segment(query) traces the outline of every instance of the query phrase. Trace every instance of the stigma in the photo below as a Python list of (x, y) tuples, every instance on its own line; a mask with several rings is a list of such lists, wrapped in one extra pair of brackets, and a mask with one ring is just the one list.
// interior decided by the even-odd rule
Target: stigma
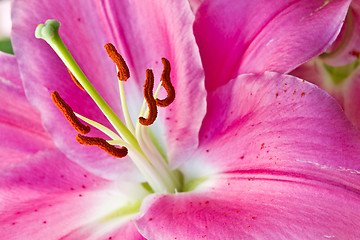
[[(113, 44), (108, 43), (104, 46), (106, 51), (116, 67), (120, 99), (122, 111), (125, 122), (124, 124), (90, 82), (78, 65), (59, 36), (58, 31), (60, 23), (55, 20), (47, 20), (45, 24), (41, 24), (36, 28), (35, 36), (45, 40), (53, 49), (64, 63), (72, 79), (79, 90), (87, 92), (114, 128), (115, 132), (102, 125), (75, 112), (56, 91), (52, 92), (51, 97), (54, 103), (71, 125), (78, 133), (75, 138), (79, 144), (90, 146), (96, 146), (112, 156), (118, 158), (129, 157), (138, 168), (154, 192), (169, 193), (174, 193), (180, 191), (182, 184), (178, 172), (171, 170), (166, 160), (153, 143), (148, 132), (148, 127), (156, 121), (158, 114), (157, 107), (168, 107), (175, 99), (175, 90), (170, 79), (171, 67), (170, 63), (166, 58), (162, 58), (163, 70), (160, 79), (160, 83), (154, 95), (154, 82), (155, 77), (151, 69), (145, 69), (146, 77), (144, 81), (143, 92), (144, 100), (143, 105), (139, 111), (138, 118), (134, 124), (128, 110), (124, 88), (124, 84), (130, 77), (130, 71), (124, 59), (118, 52)], [(96, 136), (87, 136), (91, 131), (91, 126), (105, 133), (110, 139), (107, 140)], [(161, 87), (163, 87), (167, 94), (164, 99), (158, 99), (157, 96)], [(88, 124), (82, 123), (81, 120)]]

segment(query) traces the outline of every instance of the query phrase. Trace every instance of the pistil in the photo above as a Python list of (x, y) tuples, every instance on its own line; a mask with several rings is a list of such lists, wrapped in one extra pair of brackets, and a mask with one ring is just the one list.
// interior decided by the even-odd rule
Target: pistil
[(128, 129), (110, 107), (93, 86), (80, 68), (59, 36), (58, 32), (60, 25), (59, 21), (53, 20), (47, 20), (45, 24), (40, 24), (36, 29), (35, 36), (44, 40), (50, 45), (73, 75), (98, 106), (102, 111), (109, 121), (114, 127), (120, 135), (121, 135), (133, 146), (140, 151), (140, 148), (136, 139), (132, 133)]
[[(45, 24), (40, 24), (36, 30), (35, 37), (44, 39), (54, 50), (62, 60), (66, 66), (73, 80), (80, 89), (84, 90), (88, 93), (110, 122), (118, 133), (117, 134), (104, 126), (92, 120), (73, 112), (71, 108), (60, 96), (57, 92), (52, 92), (52, 98), (57, 107), (61, 110), (71, 124), (79, 133), (76, 138), (79, 143), (85, 145), (97, 146), (111, 155), (118, 158), (124, 157), (128, 154), (145, 178), (151, 187), (155, 192), (168, 193), (173, 193), (181, 190), (181, 181), (178, 173), (170, 170), (167, 163), (150, 139), (147, 129), (156, 119), (157, 115), (157, 106), (162, 107), (166, 107), (174, 101), (175, 97), (175, 90), (171, 84), (170, 75), (171, 68), (168, 60), (164, 58), (162, 60), (164, 68), (161, 78), (161, 86), (167, 91), (167, 97), (161, 100), (156, 98), (160, 88), (160, 84), (155, 94), (153, 94), (154, 82), (154, 76), (152, 70), (146, 69), (146, 78), (144, 88), (144, 97), (148, 107), (145, 112), (146, 104), (142, 107), (135, 129), (131, 120), (126, 101), (123, 84), (130, 76), (130, 72), (125, 61), (113, 45), (109, 43), (104, 46), (109, 56), (114, 62), (117, 68), (117, 76), (119, 80), (119, 89), (123, 113), (125, 120), (126, 126), (109, 106), (96, 90), (79, 67), (62, 41), (58, 33), (60, 23), (55, 20), (47, 20)], [(78, 118), (84, 121), (103, 132), (113, 140), (107, 140), (101, 138), (85, 136), (90, 131), (90, 127), (81, 123)], [(120, 149), (114, 146), (121, 145)]]

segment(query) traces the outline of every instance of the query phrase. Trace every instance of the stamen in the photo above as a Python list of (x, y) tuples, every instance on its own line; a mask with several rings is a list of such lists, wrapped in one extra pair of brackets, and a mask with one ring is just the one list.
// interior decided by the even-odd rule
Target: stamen
[(116, 49), (111, 43), (107, 43), (104, 47), (106, 50), (109, 56), (114, 62), (116, 65), (118, 69), (118, 73), (117, 73), (119, 81), (126, 81), (130, 76), (130, 74), (128, 66), (127, 66), (125, 61), (119, 53), (118, 53)]
[(100, 148), (109, 154), (113, 156), (118, 158), (122, 158), (126, 156), (128, 152), (127, 148), (126, 147), (116, 148), (115, 146), (111, 145), (105, 140), (101, 138), (95, 137), (89, 137), (79, 134), (76, 136), (76, 140), (81, 144), (85, 145), (96, 146)]
[(77, 86), (82, 90), (85, 90), (82, 86), (78, 81), (76, 78), (68, 68), (67, 69), (72, 79), (76, 85)]
[(156, 105), (160, 107), (165, 107), (169, 105), (174, 101), (175, 97), (175, 90), (171, 82), (170, 78), (170, 74), (171, 68), (170, 63), (166, 58), (162, 58), (162, 62), (164, 67), (163, 70), (161, 78), (162, 85), (166, 91), (167, 92), (167, 96), (166, 98), (161, 100), (157, 98), (156, 101)]
[(144, 87), (144, 97), (148, 105), (149, 114), (147, 118), (141, 117), (139, 117), (139, 122), (143, 125), (148, 126), (152, 124), (156, 119), (157, 115), (157, 111), (156, 102), (153, 95), (154, 81), (154, 76), (152, 70), (148, 69), (146, 71), (146, 79)]
[(62, 112), (66, 118), (76, 131), (80, 132), (78, 133), (86, 134), (90, 132), (90, 127), (87, 125), (85, 125), (82, 123), (80, 121), (76, 116), (71, 108), (60, 96), (58, 92), (55, 91), (51, 93), (51, 95), (52, 99), (55, 104)]
[(85, 122), (91, 126), (96, 128), (107, 135), (108, 136), (113, 139), (118, 139), (119, 137), (118, 135), (108, 128), (101, 124), (85, 117), (75, 112), (74, 113), (77, 117)]

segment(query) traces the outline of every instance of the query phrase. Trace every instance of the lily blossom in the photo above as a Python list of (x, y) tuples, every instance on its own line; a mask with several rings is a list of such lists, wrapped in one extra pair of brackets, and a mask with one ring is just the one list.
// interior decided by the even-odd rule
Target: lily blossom
[[(232, 79), (233, 72), (218, 76), (219, 84), (209, 77), (209, 63), (205, 63), (206, 45), (199, 37), (201, 19), (196, 20), (187, 1), (85, 1), (80, 7), (69, 0), (56, 2), (15, 0), (13, 7), (13, 41), (15, 56), (0, 54), (0, 91), (4, 97), (0, 99), (1, 135), (2, 168), (0, 174), (0, 223), (2, 237), (6, 239), (233, 239), (309, 239), (332, 238), (355, 239), (360, 236), (360, 135), (347, 119), (335, 100), (318, 87), (293, 76), (263, 70), (258, 73), (241, 74)], [(335, 22), (343, 16), (338, 9), (345, 9), (349, 1), (333, 1), (309, 17), (315, 21), (318, 17), (324, 20), (323, 9), (328, 7)], [(309, 58), (326, 46), (340, 27), (340, 23), (321, 37), (305, 55)], [(298, 6), (289, 11), (280, 4), (275, 22), (283, 23), (293, 13), (299, 17)], [(263, 41), (254, 41), (253, 49), (268, 51)], [(297, 60), (285, 72), (305, 59), (291, 56), (283, 61)], [(57, 19), (63, 24), (51, 20), (37, 27), (36, 36), (47, 41), (38, 40), (33, 36), (35, 28), (47, 19)], [(243, 62), (244, 70), (256, 65), (249, 60)], [(312, 2), (308, 2), (312, 13), (318, 8)], [(287, 41), (299, 55), (295, 42)], [(201, 6), (198, 10), (199, 18), (204, 17)], [(160, 87), (153, 97), (152, 88)], [(71, 78), (77, 81), (82, 90), (72, 82)], [(162, 107), (157, 98), (166, 102)], [(282, 65), (279, 59), (272, 64)], [(258, 21), (269, 22), (268, 17)]]
[(360, 71), (359, 67), (360, 47), (360, 1), (356, 0), (352, 0), (345, 23), (337, 39), (329, 48), (326, 52), (295, 69), (291, 74), (307, 80), (319, 86), (334, 97), (342, 107), (345, 113), (352, 123), (360, 130), (360, 98), (358, 93), (360, 89)]

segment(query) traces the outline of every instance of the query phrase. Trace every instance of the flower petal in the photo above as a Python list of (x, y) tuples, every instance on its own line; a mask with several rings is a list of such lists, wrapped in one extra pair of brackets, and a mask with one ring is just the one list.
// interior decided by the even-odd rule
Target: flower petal
[(210, 0), (204, 2), (198, 10), (194, 28), (195, 35), (198, 43), (205, 71), (207, 89), (212, 90), (226, 83), (240, 73), (261, 72), (266, 70), (287, 73), (296, 67), (326, 50), (335, 39), (340, 30), (348, 8), (350, 1), (346, 0), (322, 1), (303, 0), (299, 1), (269, 1), (265, 0), (247, 1), (232, 1)]
[(307, 165), (313, 165), (319, 170), (324, 168), (335, 169), (339, 171), (358, 171), (360, 167), (360, 138), (359, 133), (350, 123), (335, 100), (325, 92), (316, 86), (295, 77), (266, 72), (258, 75), (252, 74), (240, 76), (223, 87), (209, 94), (208, 99), (208, 110), (200, 134), (200, 145), (199, 150), (188, 164), (187, 168), (191, 169), (194, 164), (207, 166), (215, 172), (220, 172), (238, 170), (262, 169), (287, 170), (291, 169), (297, 172), (307, 171)]
[[(118, 226), (114, 229), (109, 230), (109, 224), (93, 223), (75, 230), (61, 239), (62, 240), (73, 240), (82, 239), (93, 240), (104, 239), (108, 240), (117, 239), (122, 239), (126, 238), (126, 240), (145, 240), (145, 238), (140, 234), (132, 221), (128, 221), (128, 223), (122, 224), (119, 228)], [(115, 225), (117, 224), (111, 223)]]
[(193, 12), (196, 13), (198, 9), (204, 1), (205, 0), (189, 0), (189, 2), (191, 6)]
[[(160, 61), (161, 57), (167, 58), (171, 65), (171, 80), (176, 92), (175, 101), (168, 107), (159, 110), (159, 118), (155, 124), (155, 132), (160, 132), (161, 125), (166, 127), (163, 131), (166, 138), (159, 139), (163, 145), (167, 146), (169, 158), (174, 167), (178, 166), (183, 159), (196, 148), (198, 142), (197, 138), (201, 123), (205, 113), (205, 100), (204, 75), (198, 50), (193, 33), (192, 27), (194, 20), (194, 15), (190, 9), (188, 1), (169, 1), (165, 0), (153, 1), (123, 1), (103, 1), (104, 14), (107, 18), (108, 33), (116, 44), (126, 60), (133, 74), (131, 79), (124, 84), (130, 88), (124, 87), (131, 102), (139, 102), (138, 106), (142, 103), (143, 95), (134, 94), (136, 88), (141, 89), (145, 79), (145, 69), (152, 68), (156, 79), (155, 84), (159, 82), (163, 67)], [(160, 94), (160, 99), (164, 97), (163, 88)], [(155, 136), (161, 138), (161, 133)], [(137, 117), (137, 112), (132, 113)], [(135, 111), (139, 109), (135, 107)]]
[(325, 61), (328, 64), (334, 66), (340, 66), (345, 65), (355, 60), (359, 57), (360, 53), (360, 33), (359, 35), (360, 27), (360, 1), (356, 0), (352, 0), (347, 16), (346, 20), (344, 24), (338, 37), (331, 47), (328, 49), (326, 54), (321, 55), (321, 59)]
[[(99, 187), (107, 182), (104, 180), (93, 175), (80, 167), (68, 159), (60, 152), (56, 149), (50, 149), (48, 150), (40, 151), (33, 155), (29, 155), (26, 159), (8, 168), (1, 170), (1, 189), (8, 191), (7, 194), (11, 194), (13, 199), (27, 199), (40, 196), (49, 193), (64, 192), (68, 191), (81, 193), (87, 189), (92, 189), (97, 186)], [(16, 195), (16, 192), (20, 189), (28, 193), (23, 195)]]
[(357, 128), (358, 129), (360, 129), (360, 97), (358, 93), (359, 93), (360, 89), (360, 67), (347, 81), (348, 81), (348, 83), (346, 87), (343, 91), (344, 105), (344, 109), (345, 113), (350, 120)]
[(4, 54), (0, 52), (0, 97), (0, 127), (0, 166), (5, 167), (13, 164), (25, 158), (29, 155), (48, 148), (53, 148), (54, 146), (51, 139), (42, 127), (40, 116), (36, 109), (29, 104), (25, 96), (18, 70), (16, 59), (13, 55)]
[(322, 88), (336, 99), (343, 109), (346, 115), (352, 123), (357, 129), (360, 129), (360, 98), (358, 94), (359, 90), (360, 82), (360, 68), (355, 69), (349, 76), (344, 79), (339, 83), (337, 83), (333, 80), (331, 76), (324, 66), (324, 63), (319, 59), (314, 59), (300, 66), (290, 73), (290, 74), (306, 80), (315, 84)]
[[(142, 214), (136, 222), (142, 234), (149, 239), (237, 239), (241, 238), (246, 239), (324, 239), (328, 238), (341, 239), (357, 239), (360, 235), (360, 215), (358, 210), (360, 206), (360, 191), (358, 183), (356, 189), (333, 185), (329, 182), (320, 182), (289, 176), (282, 179), (275, 175), (227, 174), (217, 177), (200, 187), (194, 192), (165, 195), (153, 195), (145, 200), (141, 210)], [(359, 183), (359, 174), (356, 179)]]
[[(129, 222), (129, 217), (121, 213), (119, 209), (131, 202), (143, 198), (147, 193), (139, 184), (135, 184), (122, 182), (118, 183), (112, 183), (93, 175), (68, 159), (60, 152), (53, 150), (39, 153), (20, 163), (11, 169), (0, 171), (0, 200), (3, 204), (0, 207), (1, 214), (0, 219), (3, 238), (12, 239), (34, 239), (60, 239), (80, 229), (84, 229), (92, 224), (92, 229), (87, 229), (86, 233), (89, 239), (94, 239), (100, 233), (108, 238), (112, 231), (121, 231), (122, 227)], [(128, 231), (125, 227), (123, 233)]]

